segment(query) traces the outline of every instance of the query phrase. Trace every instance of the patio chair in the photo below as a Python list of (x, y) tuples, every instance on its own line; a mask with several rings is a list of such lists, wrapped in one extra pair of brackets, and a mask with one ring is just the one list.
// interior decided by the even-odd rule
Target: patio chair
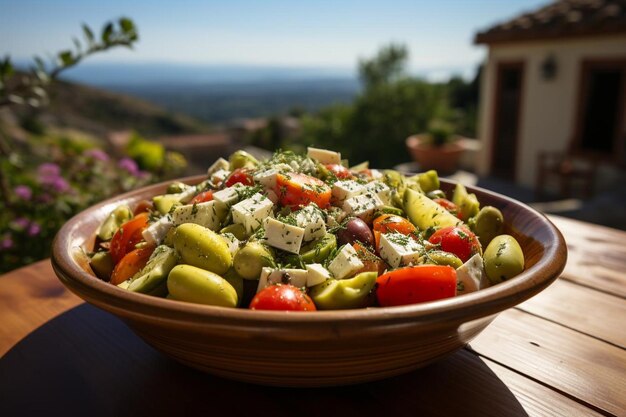
[(545, 188), (552, 180), (556, 180), (559, 185), (559, 198), (568, 198), (572, 196), (573, 184), (579, 183), (583, 198), (590, 199), (593, 195), (595, 178), (598, 165), (597, 158), (592, 156), (569, 152), (541, 151), (538, 155), (538, 166), (535, 189), (536, 197), (542, 200), (545, 196)]

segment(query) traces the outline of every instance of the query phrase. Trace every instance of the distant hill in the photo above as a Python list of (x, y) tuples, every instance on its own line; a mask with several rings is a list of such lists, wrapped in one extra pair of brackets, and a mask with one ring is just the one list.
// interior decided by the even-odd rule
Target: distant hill
[(87, 132), (102, 137), (111, 131), (132, 129), (148, 137), (167, 135), (198, 133), (203, 133), (210, 130), (208, 125), (188, 116), (173, 113), (149, 102), (122, 94), (64, 81), (58, 81), (53, 84), (50, 89), (51, 104), (42, 110), (41, 118), (45, 124), (57, 127), (69, 127)]

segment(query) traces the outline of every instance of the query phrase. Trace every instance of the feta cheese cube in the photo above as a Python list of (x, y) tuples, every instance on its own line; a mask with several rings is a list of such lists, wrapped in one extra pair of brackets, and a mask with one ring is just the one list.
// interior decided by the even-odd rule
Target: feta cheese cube
[(174, 224), (171, 218), (171, 215), (165, 215), (155, 222), (149, 225), (147, 228), (143, 230), (142, 235), (146, 242), (150, 245), (154, 245), (156, 246), (160, 244), (170, 229)]
[(354, 248), (350, 245), (344, 245), (337, 255), (330, 264), (328, 268), (336, 279), (342, 279), (351, 276), (364, 267), (364, 265), (358, 256)]
[(230, 252), (232, 256), (236, 256), (235, 255), (239, 249), (240, 241), (231, 233), (224, 233), (220, 235), (227, 244)]
[(463, 265), (457, 269), (457, 294), (464, 294), (479, 290), (480, 289), (488, 287), (490, 285), (484, 269), (483, 258), (478, 254), (476, 254), (463, 264)]
[(381, 179), (385, 176), (384, 175), (380, 170), (375, 169), (371, 169), (370, 172), (372, 179), (376, 180)]
[(271, 246), (291, 253), (298, 254), (302, 243), (305, 231), (303, 228), (287, 224), (275, 219), (269, 217), (264, 220), (265, 235), (266, 243)]
[(257, 289), (258, 292), (270, 285), (281, 283), (286, 284), (290, 284), (296, 287), (301, 288), (306, 286), (308, 274), (307, 270), (297, 269), (275, 269), (264, 267), (262, 270)]
[(396, 232), (397, 233), (391, 233), (381, 234), (380, 239), (380, 247), (379, 252), (381, 257), (391, 266), (395, 268), (401, 265), (417, 264), (420, 259), (422, 250), (422, 245), (410, 237)]
[(303, 208), (296, 212), (296, 222), (298, 226), (304, 228), (304, 236), (303, 241), (307, 242), (325, 236), (326, 232), (325, 220), (320, 209), (316, 205), (312, 204)]
[(267, 170), (261, 171), (257, 173), (253, 176), (254, 181), (262, 185), (266, 189), (274, 189), (276, 186), (276, 178), (278, 173), (279, 173), (278, 169), (272, 168)]
[(384, 206), (384, 204), (376, 194), (368, 193), (367, 193), (349, 198), (343, 203), (343, 209), (346, 213), (351, 214), (362, 219), (367, 222), (373, 217), (375, 210)]
[(226, 160), (225, 159), (220, 157), (208, 168), (207, 172), (207, 176), (211, 176), (214, 173), (220, 170), (229, 170), (230, 166), (230, 163)]
[(229, 176), (231, 172), (229, 170), (225, 169), (219, 169), (210, 175), (210, 179), (212, 183), (216, 185), (220, 184)]
[(239, 192), (236, 190), (242, 186), (240, 184), (236, 184), (232, 187), (226, 188), (213, 193), (213, 200), (218, 201), (225, 205), (229, 207), (238, 202), (239, 198)]
[(389, 205), (391, 201), (391, 189), (387, 185), (382, 182), (378, 181), (372, 181), (364, 186), (365, 190), (365, 193), (371, 193), (377, 195), (380, 199), (385, 205)]
[(190, 201), (197, 193), (198, 191), (198, 187), (194, 186), (190, 186), (180, 193), (178, 194), (180, 203), (186, 203)]
[(329, 271), (322, 265), (318, 263), (308, 264), (307, 263), (306, 268), (308, 273), (307, 277), (306, 286), (311, 287), (322, 283), (329, 279), (331, 279), (331, 275)]
[(318, 161), (323, 164), (341, 164), (341, 155), (340, 153), (323, 149), (308, 147), (307, 150), (307, 156)]
[(266, 190), (264, 193), (265, 196), (269, 199), (275, 204), (277, 204), (279, 200), (278, 195), (272, 190)]
[(259, 227), (260, 227), (264, 219), (268, 217), (272, 213), (273, 203), (266, 197), (260, 193), (256, 193), (251, 197), (240, 202), (232, 206), (231, 210), (234, 223), (242, 224), (246, 229), (247, 233), (251, 234)]
[(221, 227), (221, 221), (226, 211), (226, 207), (219, 202), (213, 200), (207, 202), (178, 206), (177, 205), (172, 213), (172, 220), (175, 225), (179, 225), (185, 223), (194, 223), (208, 228), (215, 231)]
[(347, 199), (362, 194), (366, 191), (365, 186), (353, 180), (344, 180), (335, 182), (332, 188), (332, 196), (335, 201), (340, 205)]

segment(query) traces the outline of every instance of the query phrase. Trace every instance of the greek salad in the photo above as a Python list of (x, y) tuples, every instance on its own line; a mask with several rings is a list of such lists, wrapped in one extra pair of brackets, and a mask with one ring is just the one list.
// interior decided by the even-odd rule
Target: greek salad
[(396, 306), (436, 300), (470, 293), (511, 278), (524, 270), (524, 253), (515, 238), (503, 232), (504, 219), (499, 209), (489, 206), (481, 206), (476, 196), (458, 183), (450, 196), (441, 190), (437, 172), (430, 171), (407, 177), (395, 171), (371, 169), (364, 163), (350, 167), (338, 152), (310, 147), (305, 155), (277, 150), (269, 160), (260, 161), (245, 151), (236, 151), (228, 160), (220, 158), (208, 168), (206, 179), (195, 186), (174, 181), (164, 193), (130, 207), (124, 204), (114, 209), (97, 230), (96, 246), (90, 255), (92, 269), (99, 278), (126, 290), (193, 303), (261, 310), (306, 311)]

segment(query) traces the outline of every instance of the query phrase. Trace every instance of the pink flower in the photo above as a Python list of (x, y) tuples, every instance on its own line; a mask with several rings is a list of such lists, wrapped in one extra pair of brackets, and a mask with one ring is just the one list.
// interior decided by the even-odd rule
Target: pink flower
[(4, 235), (0, 241), (0, 250), (4, 250), (11, 249), (14, 245), (14, 243), (10, 235)]
[(133, 159), (129, 158), (122, 158), (118, 163), (118, 167), (126, 171), (132, 175), (136, 177), (139, 173), (139, 168), (137, 164)]
[(41, 227), (38, 223), (34, 222), (32, 222), (29, 227), (27, 232), (28, 236), (33, 237), (39, 235), (39, 234), (41, 231)]
[(50, 184), (53, 190), (58, 193), (62, 193), (66, 192), (70, 189), (70, 185), (68, 183), (65, 179), (61, 177), (56, 177)]
[(40, 182), (44, 183), (59, 176), (61, 172), (60, 168), (57, 164), (53, 163), (44, 163), (39, 166), (37, 171), (38, 177)]
[(85, 157), (86, 156), (102, 162), (106, 162), (110, 159), (106, 152), (100, 149), (90, 149), (84, 152)]
[(24, 217), (19, 217), (12, 221), (13, 225), (19, 229), (25, 229), (29, 226), (30, 222), (31, 221)]
[(25, 185), (19, 185), (14, 188), (14, 192), (17, 197), (23, 200), (28, 201), (32, 198), (32, 192), (31, 188)]

